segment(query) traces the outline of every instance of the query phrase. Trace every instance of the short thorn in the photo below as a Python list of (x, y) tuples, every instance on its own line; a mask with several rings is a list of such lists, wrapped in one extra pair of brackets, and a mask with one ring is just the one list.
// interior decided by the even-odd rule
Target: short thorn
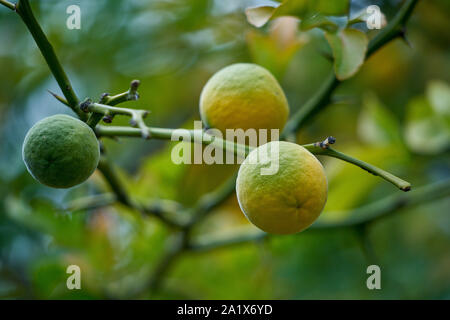
[(102, 141), (99, 141), (100, 152), (101, 154), (105, 154), (106, 150)]
[(107, 98), (109, 95), (109, 93), (103, 93), (100, 98), (100, 103), (102, 103), (106, 102)]
[(131, 126), (135, 127), (136, 125), (137, 127), (137, 121), (135, 119), (131, 119), (129, 122)]
[(400, 32), (400, 38), (405, 42), (408, 47), (412, 48), (412, 46), (409, 40), (406, 35), (406, 28), (402, 28), (402, 30)]
[(79, 106), (81, 110), (87, 113), (88, 111), (89, 113), (89, 107), (92, 102), (92, 100), (88, 98), (86, 99), (82, 102), (81, 102)]
[(336, 140), (333, 136), (329, 136), (323, 143), (327, 145), (333, 144), (337, 141)]
[(134, 90), (137, 90), (138, 86), (139, 88), (140, 82), (139, 80), (133, 80), (130, 85), (130, 88)]
[(114, 118), (110, 115), (106, 115), (103, 117), (103, 121), (106, 123), (111, 123), (113, 119)]
[(130, 89), (129, 90), (127, 99), (130, 100), (137, 100), (139, 99), (139, 95), (137, 91), (138, 88), (140, 84), (140, 81), (138, 80), (133, 80), (130, 85)]
[(49, 90), (47, 90), (50, 94), (60, 102), (66, 105), (67, 106), (69, 106), (68, 102), (66, 100), (55, 93)]
[(329, 147), (329, 145), (333, 144), (337, 141), (336, 140), (333, 136), (328, 136), (324, 141), (315, 143), (314, 145), (323, 149), (328, 149)]
[(146, 130), (142, 130), (142, 137), (147, 140), (151, 138), (151, 136), (150, 132)]
[(333, 58), (332, 54), (331, 54), (328, 52), (323, 51), (319, 53), (321, 54), (320, 55), (330, 62), (333, 62)]
[(129, 93), (127, 99), (127, 100), (131, 101), (135, 101), (139, 99), (139, 95), (136, 91), (136, 93)]

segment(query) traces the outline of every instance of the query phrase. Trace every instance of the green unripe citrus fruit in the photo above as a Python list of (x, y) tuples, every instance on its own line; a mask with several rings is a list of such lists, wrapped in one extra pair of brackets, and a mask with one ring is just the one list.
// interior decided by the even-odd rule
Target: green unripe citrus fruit
[[(224, 136), (227, 129), (277, 129), (282, 130), (288, 118), (289, 112), (289, 108), (287, 100), (282, 89), (276, 79), (269, 71), (262, 67), (255, 64), (245, 63), (238, 63), (226, 67), (220, 70), (212, 76), (206, 84), (202, 91), (200, 99), (200, 113), (202, 120), (206, 126), (219, 129)], [(270, 139), (270, 132), (268, 136)]]
[(35, 124), (29, 131), (25, 138), (22, 151), (23, 159), (30, 174), (37, 180), (45, 185), (56, 188), (68, 188), (81, 183), (88, 179), (97, 167), (100, 155), (98, 141), (92, 129), (85, 123), (72, 117), (65, 115), (56, 115), (44, 119)]
[[(299, 232), (310, 226), (319, 216), (326, 202), (327, 196), (327, 181), (323, 167), (316, 157), (303, 147), (294, 143), (274, 141), (259, 147), (251, 152), (240, 167), (237, 179), (236, 190), (240, 207), (250, 222), (264, 231), (269, 233), (280, 234), (290, 234)], [(261, 175), (261, 169), (274, 166), (274, 159), (278, 162), (277, 173)], [(269, 155), (270, 162), (261, 161), (262, 157), (255, 161), (258, 152)]]

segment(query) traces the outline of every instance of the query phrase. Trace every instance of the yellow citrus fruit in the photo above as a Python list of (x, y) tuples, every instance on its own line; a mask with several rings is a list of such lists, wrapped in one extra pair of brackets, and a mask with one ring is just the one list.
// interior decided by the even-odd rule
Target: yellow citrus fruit
[[(236, 190), (240, 207), (250, 222), (265, 232), (277, 234), (290, 234), (299, 232), (310, 226), (319, 216), (326, 202), (327, 196), (327, 181), (323, 167), (316, 157), (303, 147), (294, 143), (274, 141), (259, 147), (251, 152), (240, 167), (237, 179)], [(279, 168), (274, 174), (261, 174), (270, 167)], [(265, 157), (256, 158), (258, 154), (267, 154), (270, 161), (263, 161)], [(273, 163), (278, 162), (278, 166)]]
[[(220, 70), (211, 77), (203, 89), (200, 98), (200, 112), (202, 120), (207, 127), (219, 129), (225, 137), (226, 129), (241, 129), (246, 130), (252, 128), (257, 130), (262, 129), (277, 129), (282, 130), (288, 118), (289, 112), (289, 108), (287, 100), (281, 87), (273, 75), (267, 70), (259, 65), (247, 63), (238, 63), (226, 67)], [(268, 138), (270, 138), (270, 132), (268, 132)]]

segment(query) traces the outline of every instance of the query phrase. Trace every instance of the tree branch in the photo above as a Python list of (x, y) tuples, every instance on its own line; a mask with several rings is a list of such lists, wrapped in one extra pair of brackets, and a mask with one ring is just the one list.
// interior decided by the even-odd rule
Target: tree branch
[[(344, 214), (350, 217), (340, 222), (317, 222), (305, 231), (312, 230), (327, 230), (332, 229), (356, 227), (371, 223), (395, 212), (399, 212), (403, 209), (417, 205), (424, 204), (442, 198), (450, 196), (450, 179), (449, 179), (418, 188), (410, 193), (399, 193), (385, 198), (368, 205), (355, 209)], [(262, 232), (254, 232), (252, 233), (218, 239), (208, 237), (192, 240), (188, 248), (191, 251), (197, 251), (202, 252), (219, 248), (247, 243), (265, 238), (272, 235)]]
[(185, 223), (172, 219), (167, 216), (168, 212), (164, 209), (164, 206), (159, 205), (155, 205), (146, 207), (141, 204), (136, 202), (130, 198), (120, 182), (119, 178), (107, 159), (104, 157), (102, 157), (99, 162), (98, 168), (108, 182), (113, 192), (116, 196), (118, 202), (130, 208), (138, 211), (145, 214), (154, 216), (163, 222), (170, 226), (178, 228), (184, 227)]
[(235, 190), (235, 184), (237, 176), (237, 172), (218, 188), (214, 191), (203, 196), (199, 200), (192, 210), (192, 219), (188, 226), (190, 227), (192, 226), (201, 220), (210, 212), (219, 206), (233, 194)]
[(16, 11), (22, 19), (33, 37), (51, 71), (63, 93), (70, 107), (82, 120), (86, 120), (87, 116), (80, 110), (78, 105), (79, 101), (66, 74), (57, 57), (52, 46), (34, 16), (28, 0), (20, 0), (15, 7)]
[(331, 96), (336, 88), (340, 83), (333, 71), (327, 78), (319, 89), (297, 112), (292, 115), (290, 119), (287, 123), (280, 138), (284, 139), (291, 134), (299, 130), (300, 127), (306, 122), (313, 117), (329, 104)]
[[(336, 77), (333, 71), (324, 82), (322, 86), (291, 118), (286, 125), (281, 138), (285, 138), (290, 134), (297, 131), (300, 127), (323, 109), (330, 103), (330, 99), (333, 92), (341, 82)], [(380, 48), (392, 40), (400, 36), (404, 36), (404, 27), (408, 20), (418, 0), (407, 0), (402, 6), (391, 22), (376, 35), (369, 43), (366, 55), (366, 60)]]
[(73, 211), (92, 210), (108, 206), (114, 204), (117, 200), (116, 195), (112, 193), (105, 193), (103, 194), (91, 195), (70, 201), (65, 208), (65, 210), (73, 212)]
[(380, 30), (376, 35), (369, 43), (368, 50), (367, 49), (366, 59), (387, 43), (396, 38), (404, 36), (404, 30), (405, 26), (411, 15), (418, 0), (406, 0), (398, 12), (387, 26)]
[(153, 269), (151, 275), (146, 282), (134, 290), (130, 294), (131, 297), (139, 297), (144, 294), (148, 291), (156, 291), (159, 287), (163, 281), (164, 277), (169, 271), (171, 267), (175, 262), (178, 257), (187, 249), (187, 240), (188, 230), (183, 230), (173, 235), (174, 236), (168, 241), (167, 248), (158, 262)]
[[(333, 149), (327, 144), (325, 146), (324, 142), (302, 145), (312, 153), (316, 155), (323, 155), (337, 158), (355, 165), (363, 169), (376, 176), (378, 176), (391, 183), (403, 191), (408, 191), (412, 188), (410, 183), (392, 174), (377, 167)], [(216, 146), (230, 152), (234, 152), (237, 156), (247, 155), (253, 148), (249, 146), (240, 145), (217, 137), (213, 137), (200, 130), (186, 130), (190, 135), (183, 140), (208, 145), (212, 143)], [(134, 137), (140, 135), (140, 130), (126, 127), (112, 127), (98, 126), (96, 129), (98, 136), (127, 136)], [(147, 127), (152, 137), (158, 139), (171, 139), (175, 130), (185, 130), (183, 129), (178, 129), (156, 128)], [(325, 140), (332, 139), (334, 140), (328, 144), (333, 144), (335, 140), (332, 136)]]
[(16, 8), (15, 4), (5, 0), (0, 0), (0, 4), (3, 5), (8, 8), (14, 11), (16, 10)]
[[(167, 128), (146, 127), (149, 133), (151, 138), (165, 140), (172, 140), (175, 135), (179, 136), (178, 141), (192, 142), (207, 145), (213, 145), (224, 150), (224, 151), (231, 152), (239, 156), (245, 157), (253, 148), (249, 146), (236, 143), (206, 133), (202, 130), (175, 129)], [(140, 129), (118, 126), (99, 126), (96, 127), (96, 134), (100, 137), (141, 137), (142, 134)], [(125, 109), (119, 108), (123, 111)]]

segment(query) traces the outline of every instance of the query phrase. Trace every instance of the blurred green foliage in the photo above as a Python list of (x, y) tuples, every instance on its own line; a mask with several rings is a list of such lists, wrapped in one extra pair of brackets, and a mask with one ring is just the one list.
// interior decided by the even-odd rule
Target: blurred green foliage
[[(292, 17), (273, 21), (260, 30), (247, 23), (244, 10), (247, 6), (261, 4), (265, 1), (177, 0), (170, 1), (106, 0), (31, 1), (36, 15), (67, 71), (79, 97), (98, 98), (102, 92), (117, 93), (126, 90), (131, 79), (141, 79), (140, 100), (128, 103), (129, 107), (150, 110), (148, 125), (162, 127), (191, 126), (193, 119), (199, 119), (198, 102), (202, 87), (215, 71), (233, 62), (255, 62), (271, 70), (283, 85), (293, 113), (315, 92), (333, 66), (327, 58), (331, 51), (322, 32), (315, 29), (301, 33)], [(171, 239), (171, 232), (157, 220), (139, 215), (119, 205), (75, 212), (66, 209), (70, 201), (89, 195), (107, 192), (108, 188), (98, 172), (88, 182), (69, 190), (54, 190), (38, 184), (26, 171), (21, 158), (21, 145), (26, 132), (35, 122), (49, 115), (71, 112), (46, 92), (59, 90), (36, 46), (20, 19), (4, 7), (0, 8), (0, 298), (93, 299), (115, 297), (126, 298), (148, 278)], [(382, 290), (369, 291), (366, 286), (368, 262), (356, 230), (307, 231), (299, 235), (274, 237), (264, 241), (202, 253), (187, 253), (174, 264), (160, 291), (146, 295), (151, 298), (260, 299), (395, 298), (450, 298), (450, 202), (449, 198), (408, 209), (401, 214), (375, 222), (365, 235), (371, 243), (382, 272)], [(418, 186), (448, 178), (450, 174), (449, 140), (450, 84), (450, 6), (447, 0), (420, 1), (406, 31), (412, 48), (399, 40), (394, 41), (370, 58), (359, 73), (337, 89), (334, 103), (298, 133), (298, 143), (318, 142), (328, 135), (336, 136), (338, 149), (403, 177)], [(170, 159), (171, 143), (122, 138), (120, 142), (103, 140), (109, 156), (115, 163), (126, 186), (135, 197), (143, 201), (161, 198), (192, 205), (201, 195), (214, 189), (236, 170), (236, 166), (174, 165)], [(329, 199), (321, 219), (337, 221), (344, 218), (347, 210), (366, 204), (398, 191), (386, 182), (342, 161), (323, 158), (329, 182)], [(198, 234), (226, 235), (255, 230), (241, 214), (234, 195), (194, 231)], [(65, 27), (67, 5), (78, 4), (82, 11), (82, 30), (69, 30)], [(82, 271), (82, 290), (66, 290), (66, 267), (71, 264), (79, 265)], [(375, 1), (390, 19), (400, 1)], [(356, 12), (373, 2), (352, 0), (351, 11)], [(127, 120), (117, 117), (115, 124), (127, 125)]]

